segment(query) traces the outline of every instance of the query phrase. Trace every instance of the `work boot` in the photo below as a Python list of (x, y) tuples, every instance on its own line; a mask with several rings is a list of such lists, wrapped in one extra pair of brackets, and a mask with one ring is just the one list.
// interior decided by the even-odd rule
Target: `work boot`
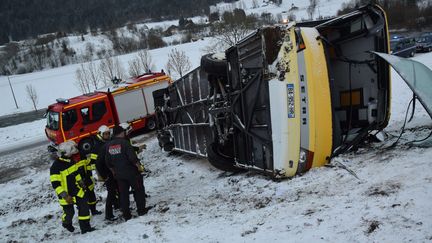
[(102, 214), (102, 212), (97, 210), (96, 207), (96, 205), (90, 205), (90, 210), (92, 215), (98, 215)]
[(123, 217), (125, 221), (127, 221), (131, 219), (132, 217), (133, 216), (129, 213), (127, 213), (125, 214), (124, 212)]
[(75, 229), (72, 224), (62, 223), (62, 226), (70, 232), (74, 232)]
[(153, 208), (153, 206), (147, 206), (149, 207), (145, 207), (144, 210), (142, 210), (138, 211), (138, 215), (141, 216), (147, 214), (149, 210)]
[(118, 219), (118, 217), (114, 216), (106, 216), (105, 219), (109, 221), (114, 221)]
[(94, 215), (98, 215), (102, 214), (102, 212), (98, 210), (94, 209), (96, 210), (91, 210), (91, 214)]
[(82, 235), (83, 234), (84, 234), (88, 232), (91, 232), (95, 230), (95, 228), (91, 227), (90, 222), (89, 220), (80, 220), (79, 223)]

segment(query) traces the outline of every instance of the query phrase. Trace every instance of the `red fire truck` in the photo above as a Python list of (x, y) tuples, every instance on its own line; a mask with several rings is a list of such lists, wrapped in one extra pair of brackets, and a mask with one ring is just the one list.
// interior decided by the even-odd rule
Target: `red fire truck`
[(130, 124), (133, 131), (144, 128), (151, 130), (156, 129), (156, 124), (154, 118), (154, 104), (152, 92), (159, 89), (167, 87), (171, 81), (170, 77), (162, 73), (147, 73), (91, 93), (68, 99), (56, 99), (57, 103), (53, 104), (48, 107), (46, 115), (47, 119), (47, 124), (45, 129), (46, 135), (52, 143), (49, 147), (50, 150), (55, 149), (56, 145), (69, 140), (75, 141), (78, 145), (80, 150), (85, 153), (91, 151), (92, 147), (92, 141), (90, 136), (96, 133), (98, 128), (102, 125), (106, 125), (110, 128), (117, 124), (126, 122)]

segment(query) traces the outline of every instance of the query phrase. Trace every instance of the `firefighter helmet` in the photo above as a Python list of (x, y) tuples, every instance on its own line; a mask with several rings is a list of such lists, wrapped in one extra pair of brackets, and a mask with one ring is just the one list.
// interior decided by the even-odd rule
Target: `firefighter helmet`
[(121, 125), (119, 126), (123, 128), (126, 133), (126, 135), (130, 134), (130, 133), (132, 130), (132, 128), (130, 124), (128, 123), (122, 123), (118, 125)]
[(108, 126), (104, 125), (100, 126), (98, 129), (98, 133), (102, 135), (102, 134), (106, 132), (110, 132), (110, 130)]
[(60, 157), (70, 157), (73, 155), (78, 153), (77, 144), (73, 141), (67, 141), (60, 144), (59, 143), (57, 154)]

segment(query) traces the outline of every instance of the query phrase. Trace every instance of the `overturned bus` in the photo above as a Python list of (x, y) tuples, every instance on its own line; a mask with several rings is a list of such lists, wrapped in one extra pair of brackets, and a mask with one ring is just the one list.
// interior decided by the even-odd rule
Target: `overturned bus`
[(344, 152), (365, 139), (371, 131), (378, 131), (386, 127), (390, 114), (390, 68), (388, 64), (372, 52), (389, 53), (389, 37), (385, 12), (378, 5), (368, 5), (342, 16), (326, 21), (264, 27), (255, 31), (221, 54), (209, 54), (202, 57), (200, 66), (166, 88), (153, 92), (157, 112), (159, 145), (167, 151), (178, 151), (206, 157), (212, 165), (222, 170), (231, 171), (246, 169), (258, 170), (277, 178), (288, 177), (303, 173), (311, 168), (324, 165), (334, 156)]

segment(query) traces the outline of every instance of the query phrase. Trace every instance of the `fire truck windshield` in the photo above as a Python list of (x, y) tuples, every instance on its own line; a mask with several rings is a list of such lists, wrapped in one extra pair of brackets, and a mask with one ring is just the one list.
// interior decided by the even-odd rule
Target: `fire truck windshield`
[(59, 113), (57, 112), (52, 111), (48, 111), (47, 114), (47, 128), (53, 130), (58, 130), (59, 128)]

